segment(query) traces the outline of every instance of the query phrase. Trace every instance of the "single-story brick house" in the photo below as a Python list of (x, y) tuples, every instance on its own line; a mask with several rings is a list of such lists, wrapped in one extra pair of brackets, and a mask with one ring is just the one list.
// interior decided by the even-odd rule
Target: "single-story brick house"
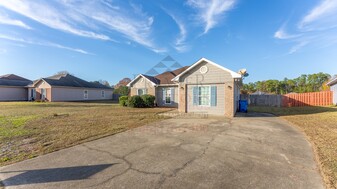
[(333, 104), (336, 105), (337, 105), (337, 76), (335, 77), (328, 82), (327, 85), (330, 86), (330, 90), (333, 91)]
[(53, 76), (45, 78), (40, 79), (35, 81), (30, 85), (28, 87), (28, 100), (34, 100), (57, 101), (79, 101), (102, 100), (111, 100), (112, 98), (113, 88), (103, 85), (99, 83), (89, 82), (81, 79), (69, 74), (58, 74)]
[(202, 58), (190, 66), (183, 67), (173, 71), (168, 71), (155, 76), (151, 76), (140, 74), (127, 85), (131, 88), (130, 96), (136, 95), (149, 94), (156, 96), (156, 104), (159, 106), (178, 107), (179, 112), (191, 112), (224, 115), (230, 117), (234, 116), (238, 107), (238, 103), (240, 95), (240, 87), (242, 84), (242, 76), (239, 74), (211, 61), (205, 58)]
[(28, 99), (28, 95), (27, 97), (28, 90), (26, 86), (33, 82), (25, 78), (13, 74), (9, 74), (7, 75), (0, 76), (0, 101), (27, 101)]

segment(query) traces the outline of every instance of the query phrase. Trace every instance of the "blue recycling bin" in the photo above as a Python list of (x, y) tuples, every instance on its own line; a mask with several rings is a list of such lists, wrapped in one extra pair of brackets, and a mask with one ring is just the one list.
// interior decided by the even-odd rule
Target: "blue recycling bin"
[(243, 112), (247, 113), (248, 111), (248, 101), (246, 100), (239, 100), (239, 112)]

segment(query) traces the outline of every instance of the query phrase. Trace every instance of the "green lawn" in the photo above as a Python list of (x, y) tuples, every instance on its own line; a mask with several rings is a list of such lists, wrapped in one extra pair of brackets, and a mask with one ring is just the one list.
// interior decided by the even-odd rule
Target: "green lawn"
[(306, 134), (313, 145), (318, 156), (324, 179), (327, 184), (328, 188), (337, 188), (337, 107), (296, 107), (286, 108), (264, 107), (249, 107), (249, 111), (254, 112), (264, 112), (271, 113), (275, 115), (279, 116), (287, 120), (297, 126)]
[(107, 102), (85, 103), (84, 102), (52, 103), (22, 102), (0, 102), (0, 166), (12, 163), (71, 146), (120, 132), (149, 123), (164, 119), (166, 118), (157, 114), (171, 110), (167, 108), (147, 108), (141, 109), (122, 107), (117, 104)]

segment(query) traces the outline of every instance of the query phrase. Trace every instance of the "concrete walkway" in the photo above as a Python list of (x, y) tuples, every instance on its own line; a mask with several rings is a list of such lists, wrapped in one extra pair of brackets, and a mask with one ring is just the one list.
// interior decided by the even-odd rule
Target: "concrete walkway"
[(122, 133), (35, 158), (8, 166), (0, 168), (0, 178), (7, 188), (30, 188), (34, 189), (57, 188), (191, 188), (258, 188), (315, 189), (324, 188), (321, 177), (317, 169), (310, 144), (305, 139), (301, 133), (281, 119), (263, 114), (248, 114), (249, 117), (238, 117), (231, 120), (221, 117), (198, 118), (197, 116), (174, 118), (138, 128)]

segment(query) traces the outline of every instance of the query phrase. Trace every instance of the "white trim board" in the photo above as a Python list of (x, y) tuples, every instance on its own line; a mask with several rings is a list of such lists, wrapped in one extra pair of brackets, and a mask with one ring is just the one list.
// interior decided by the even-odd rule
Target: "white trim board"
[(201, 59), (197, 61), (197, 62), (192, 65), (187, 69), (172, 79), (171, 81), (175, 81), (175, 82), (179, 81), (179, 78), (186, 73), (198, 65), (203, 62), (206, 62), (219, 68), (230, 73), (233, 78), (241, 78), (243, 77), (239, 74), (220, 65), (205, 58), (201, 58)]
[(129, 86), (140, 77), (142, 77), (148, 80), (149, 82), (150, 80), (150, 83), (154, 86), (158, 85), (156, 84), (143, 75), (141, 74), (138, 75), (138, 76), (127, 84), (127, 87), (131, 87)]

